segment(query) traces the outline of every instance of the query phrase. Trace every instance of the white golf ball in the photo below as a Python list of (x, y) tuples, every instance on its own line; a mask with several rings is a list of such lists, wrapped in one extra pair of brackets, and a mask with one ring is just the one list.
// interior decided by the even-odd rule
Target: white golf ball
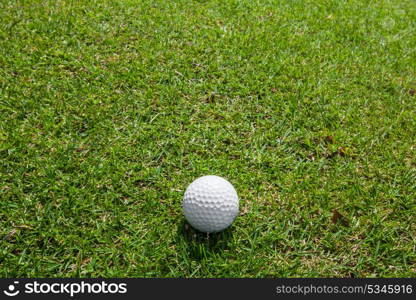
[(218, 176), (210, 175), (198, 178), (189, 185), (185, 192), (182, 205), (185, 217), (192, 227), (202, 232), (219, 232), (230, 226), (238, 214), (239, 210), (239, 200), (235, 188), (226, 180)]

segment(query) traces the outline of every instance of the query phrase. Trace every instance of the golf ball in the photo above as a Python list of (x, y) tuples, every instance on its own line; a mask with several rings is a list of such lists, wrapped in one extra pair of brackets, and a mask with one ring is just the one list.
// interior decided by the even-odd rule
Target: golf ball
[(210, 175), (198, 178), (189, 185), (185, 192), (182, 205), (185, 217), (192, 227), (202, 232), (219, 232), (230, 226), (238, 214), (239, 208), (239, 201), (237, 193), (231, 183), (219, 176)]

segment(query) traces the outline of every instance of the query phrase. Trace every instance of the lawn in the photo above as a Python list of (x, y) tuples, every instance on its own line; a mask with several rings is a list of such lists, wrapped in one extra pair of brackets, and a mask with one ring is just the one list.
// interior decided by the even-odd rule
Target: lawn
[[(345, 1), (337, 0), (302, 1), (298, 0), (124, 1), (88, 1), (2, 0), (0, 4), (0, 277), (415, 277), (416, 267), (416, 0)], [(185, 188), (197, 177), (210, 174), (222, 176), (234, 185), (240, 197), (240, 214), (230, 228), (221, 233), (208, 235), (195, 232), (183, 219), (181, 203)]]

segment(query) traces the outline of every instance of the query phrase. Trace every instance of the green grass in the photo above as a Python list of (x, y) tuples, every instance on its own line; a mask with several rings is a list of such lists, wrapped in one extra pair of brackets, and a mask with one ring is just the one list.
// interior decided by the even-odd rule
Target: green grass
[[(416, 2), (412, 0), (348, 1), (335, 0), (307, 1), (292, 0), (160, 1), (25, 1), (0, 1), (0, 277), (92, 277), (297, 277), (324, 276), (347, 277), (416, 277)], [(240, 215), (231, 228), (222, 233), (209, 236), (195, 232), (185, 222), (181, 210), (182, 193), (195, 178), (209, 174), (224, 176), (235, 186), (240, 198)]]

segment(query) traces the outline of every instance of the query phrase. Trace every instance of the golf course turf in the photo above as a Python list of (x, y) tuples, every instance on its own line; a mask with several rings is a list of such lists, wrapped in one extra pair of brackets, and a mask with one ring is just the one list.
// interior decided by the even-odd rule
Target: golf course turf
[[(300, 1), (292, 0), (152, 1), (148, 0), (88, 1), (2, 0), (0, 4), (0, 277), (416, 277), (416, 4), (414, 0), (347, 1), (339, 0)], [(233, 184), (240, 198), (240, 214), (230, 228), (223, 232), (209, 235), (196, 232), (186, 223), (180, 208), (185, 188), (197, 177), (210, 174), (224, 177)]]

